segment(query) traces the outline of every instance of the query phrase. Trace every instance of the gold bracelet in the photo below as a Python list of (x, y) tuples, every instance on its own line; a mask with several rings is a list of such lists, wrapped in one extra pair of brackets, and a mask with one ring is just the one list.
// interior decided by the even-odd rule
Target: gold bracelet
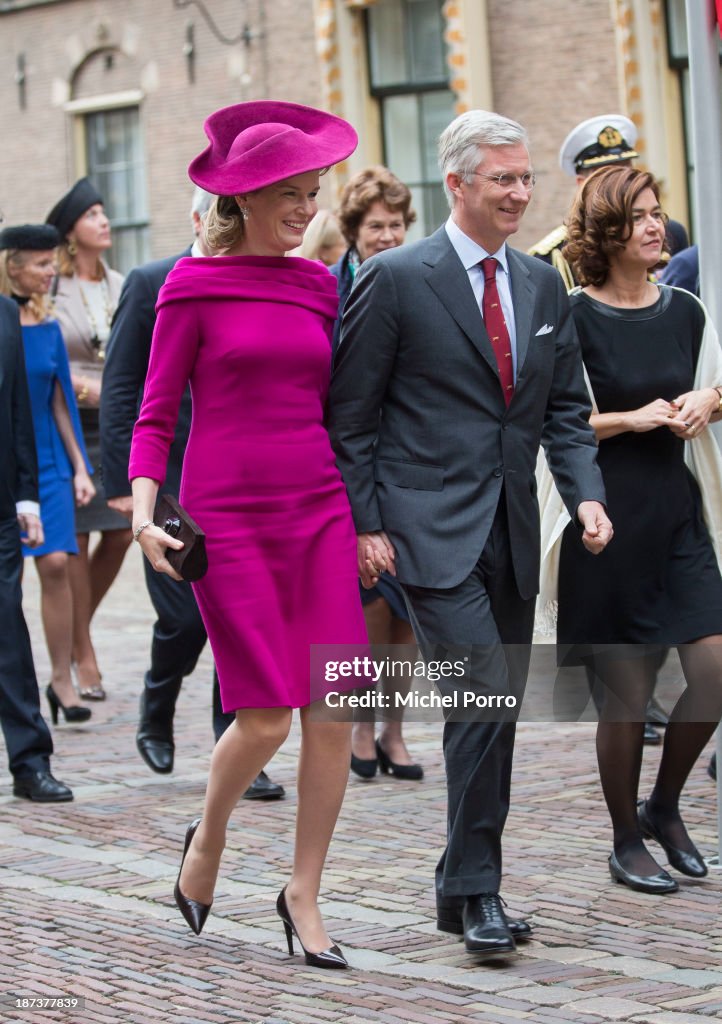
[(87, 381), (84, 381), (80, 390), (77, 394), (77, 402), (80, 404), (84, 402), (88, 398), (89, 390)]
[(718, 407), (717, 412), (718, 413), (722, 412), (722, 385), (718, 386), (714, 386), (713, 389), (716, 391), (719, 398), (719, 403)]

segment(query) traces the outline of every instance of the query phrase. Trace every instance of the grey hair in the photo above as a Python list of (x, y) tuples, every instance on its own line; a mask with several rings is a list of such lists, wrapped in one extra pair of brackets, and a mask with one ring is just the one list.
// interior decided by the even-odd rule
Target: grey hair
[(191, 222), (195, 214), (202, 218), (207, 213), (216, 197), (215, 195), (208, 192), (199, 186), (195, 186), (191, 206), (190, 212)]
[(471, 110), (460, 115), (442, 132), (438, 144), (438, 158), (445, 192), (449, 205), (453, 210), (455, 198), (445, 182), (448, 173), (455, 173), (468, 183), (484, 155), (484, 149), (508, 145), (524, 145), (528, 150), (529, 142), (526, 130), (517, 122), (497, 114), (481, 110)]

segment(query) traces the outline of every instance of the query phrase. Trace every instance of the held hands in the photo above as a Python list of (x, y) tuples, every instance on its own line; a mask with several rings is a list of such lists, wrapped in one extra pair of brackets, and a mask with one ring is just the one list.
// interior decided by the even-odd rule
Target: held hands
[(138, 542), (144, 554), (157, 572), (164, 573), (179, 581), (183, 578), (172, 568), (166, 557), (166, 551), (169, 547), (180, 551), (184, 546), (182, 541), (170, 536), (154, 524), (146, 525), (139, 534), (135, 533), (142, 525), (144, 520), (133, 523), (134, 537)]
[(19, 513), (18, 518), (19, 527), (24, 542), (28, 547), (33, 548), (41, 546), (44, 542), (44, 532), (41, 520), (36, 516), (30, 513)]
[(583, 528), (582, 542), (588, 551), (593, 554), (598, 554), (602, 552), (613, 536), (613, 528), (602, 503), (595, 501), (585, 501), (580, 503), (577, 509), (577, 517)]
[(385, 532), (381, 531), (367, 533), (360, 533), (357, 537), (357, 547), (358, 569), (362, 585), (366, 589), (370, 589), (375, 586), (382, 572), (386, 571), (395, 577), (395, 552), (392, 545)]
[(670, 403), (671, 413), (667, 424), (674, 433), (686, 440), (691, 440), (701, 432), (708, 424), (712, 416), (718, 411), (720, 403), (720, 396), (715, 388), (706, 388), (696, 391), (691, 391), (679, 396)]
[(84, 468), (75, 473), (73, 481), (76, 506), (81, 507), (88, 505), (97, 492), (92, 481), (86, 470)]

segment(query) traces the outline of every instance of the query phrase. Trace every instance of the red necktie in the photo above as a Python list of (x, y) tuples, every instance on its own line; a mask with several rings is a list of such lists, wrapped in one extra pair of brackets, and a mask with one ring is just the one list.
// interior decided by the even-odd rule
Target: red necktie
[(499, 297), (496, 281), (496, 270), (498, 262), (494, 257), (487, 257), (480, 262), (484, 277), (484, 289), (482, 307), (482, 313), (485, 325), (498, 365), (501, 384), (506, 405), (508, 406), (514, 392), (513, 364), (510, 339)]

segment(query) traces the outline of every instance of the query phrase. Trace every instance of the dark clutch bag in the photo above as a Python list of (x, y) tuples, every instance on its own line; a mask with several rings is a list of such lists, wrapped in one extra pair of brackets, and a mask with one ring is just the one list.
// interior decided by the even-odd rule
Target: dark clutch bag
[(204, 532), (173, 496), (166, 494), (161, 496), (154, 515), (154, 523), (170, 536), (181, 540), (185, 546), (179, 550), (166, 548), (166, 557), (170, 565), (185, 581), (192, 582), (204, 576), (208, 567)]

